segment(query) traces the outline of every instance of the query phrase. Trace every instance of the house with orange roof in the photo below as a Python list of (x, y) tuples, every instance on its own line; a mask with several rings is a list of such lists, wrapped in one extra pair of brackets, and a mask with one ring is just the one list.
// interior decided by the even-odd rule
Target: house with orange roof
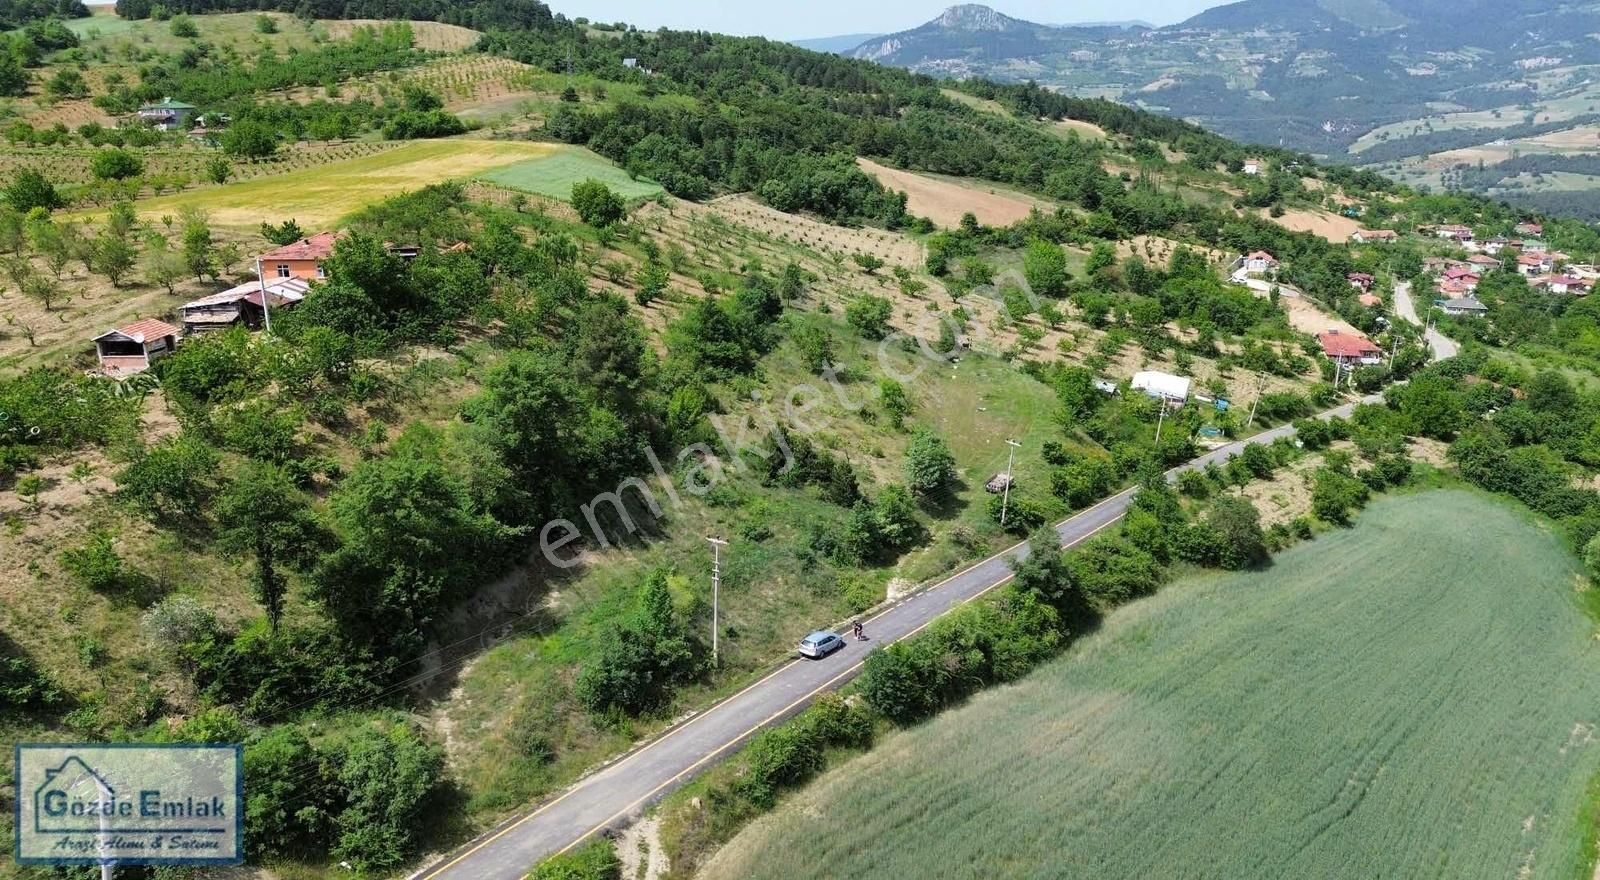
[(180, 333), (179, 328), (158, 319), (143, 319), (103, 333), (94, 339), (101, 370), (113, 378), (132, 375), (148, 369), (155, 360), (170, 354), (175, 350)]
[(301, 278), (309, 281), (326, 278), (325, 264), (343, 234), (339, 232), (322, 232), (257, 256), (258, 271), (262, 278), (273, 279)]
[(1382, 363), (1382, 351), (1375, 343), (1363, 336), (1341, 333), (1337, 330), (1328, 330), (1317, 337), (1325, 356), (1339, 364), (1347, 366), (1353, 364), (1372, 365)]

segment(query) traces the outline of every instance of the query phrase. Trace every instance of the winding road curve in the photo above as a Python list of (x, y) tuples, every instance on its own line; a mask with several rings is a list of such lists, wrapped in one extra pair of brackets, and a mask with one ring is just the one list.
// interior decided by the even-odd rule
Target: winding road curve
[[(1432, 351), (1433, 361), (1439, 361), (1456, 356), (1459, 351), (1459, 344), (1445, 336), (1432, 326), (1428, 326), (1425, 330), (1425, 339)], [(1414, 325), (1422, 325), (1411, 296), (1411, 282), (1397, 282), (1394, 291), (1395, 310), (1400, 317)]]
[[(1013, 546), (891, 606), (866, 622), (867, 643), (848, 641), (846, 648), (821, 661), (790, 660), (744, 689), (680, 723), (586, 777), (532, 811), (510, 820), (411, 875), (409, 880), (518, 880), (543, 858), (572, 849), (598, 833), (630, 824), (642, 811), (696, 774), (729, 754), (758, 732), (799, 712), (820, 695), (840, 687), (858, 674), (871, 648), (890, 644), (917, 633), (943, 614), (987, 593), (1012, 579), (1008, 559), (1027, 555), (1026, 543)], [(1128, 508), (1134, 491), (1130, 488), (1060, 523), (1056, 528), (1064, 548), (1077, 545), (1117, 522)], [(1170, 472), (1168, 477), (1215, 462), (1222, 463), (1251, 443), (1266, 443), (1294, 432), (1287, 424), (1217, 449)], [(1323, 413), (1320, 417), (1349, 416), (1353, 404)]]

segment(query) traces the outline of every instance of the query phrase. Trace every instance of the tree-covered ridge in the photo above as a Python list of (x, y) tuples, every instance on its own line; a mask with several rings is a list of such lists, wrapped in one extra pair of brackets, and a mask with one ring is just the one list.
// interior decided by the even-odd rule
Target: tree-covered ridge
[(80, 0), (0, 0), (0, 29), (8, 30), (19, 28), (29, 23), (53, 17), (60, 18), (82, 18), (90, 15), (89, 8)]
[(310, 18), (436, 21), (479, 29), (498, 27), (515, 28), (536, 28), (548, 26), (554, 18), (547, 5), (537, 0), (504, 0), (500, 2), (452, 2), (448, 0), (167, 0), (117, 0), (116, 9), (119, 16), (130, 19), (148, 18), (159, 6), (170, 12), (195, 13), (255, 11), (281, 11)]

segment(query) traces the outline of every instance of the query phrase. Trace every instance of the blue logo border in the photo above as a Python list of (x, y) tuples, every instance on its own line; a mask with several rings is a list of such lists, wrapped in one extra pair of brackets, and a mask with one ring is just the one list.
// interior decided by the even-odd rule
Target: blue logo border
[(201, 749), (228, 750), (234, 753), (236, 773), (234, 786), (236, 855), (230, 858), (202, 857), (135, 859), (116, 859), (105, 862), (98, 858), (23, 858), (21, 854), (22, 844), (22, 822), (24, 797), (14, 797), (14, 837), (13, 858), (18, 865), (98, 866), (104, 864), (168, 866), (202, 865), (221, 866), (237, 866), (244, 863), (244, 816), (245, 812), (243, 746), (238, 744), (137, 743), (46, 742), (18, 743), (14, 746), (13, 785), (22, 778), (22, 759), (25, 751), (73, 748), (98, 749)]

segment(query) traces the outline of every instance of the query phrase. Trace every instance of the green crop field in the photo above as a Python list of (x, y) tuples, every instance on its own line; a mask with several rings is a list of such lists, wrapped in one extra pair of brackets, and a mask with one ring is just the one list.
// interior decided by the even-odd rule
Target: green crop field
[(1386, 499), (1362, 514), (1358, 525), (1289, 550), (1264, 572), (1190, 579), (1115, 614), (1066, 656), (1027, 679), (904, 733), (798, 793), (719, 852), (703, 877), (1174, 878), (1587, 878), (1586, 789), (1600, 767), (1600, 643), (1575, 594), (1583, 575), (1558, 537), (1493, 499), (1454, 489)]
[(582, 148), (565, 147), (549, 155), (500, 168), (479, 175), (481, 179), (526, 192), (562, 199), (570, 198), (573, 184), (589, 179), (600, 180), (626, 199), (647, 198), (663, 191), (661, 187), (653, 182), (631, 178), (627, 173), (602, 157)]

